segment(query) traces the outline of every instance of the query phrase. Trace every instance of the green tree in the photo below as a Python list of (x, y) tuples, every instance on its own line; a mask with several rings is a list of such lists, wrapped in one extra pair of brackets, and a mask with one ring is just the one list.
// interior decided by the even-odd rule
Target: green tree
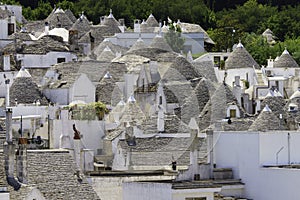
[(183, 46), (185, 41), (183, 37), (181, 37), (181, 29), (179, 25), (174, 25), (171, 21), (169, 24), (169, 30), (166, 34), (165, 32), (165, 36), (164, 36), (168, 44), (169, 44), (173, 51), (177, 52), (181, 52), (179, 51), (183, 50)]
[(51, 12), (53, 9), (50, 3), (48, 2), (44, 2), (41, 0), (38, 3), (38, 7), (36, 9), (32, 9), (29, 7), (23, 9), (23, 14), (26, 19), (31, 20), (42, 20), (48, 17), (48, 16)]
[(58, 7), (62, 8), (64, 10), (69, 9), (73, 11), (74, 9), (74, 3), (72, 1), (64, 0), (59, 2), (55, 5)]
[(284, 50), (286, 48), (296, 61), (298, 63), (300, 63), (300, 37), (299, 37), (295, 39), (287, 39), (283, 42), (278, 42), (274, 45), (269, 45), (266, 40), (262, 35), (258, 35), (253, 33), (251, 34), (246, 34), (244, 38), (243, 39), (243, 43), (245, 47), (247, 50), (257, 62), (261, 65), (266, 65), (267, 63), (267, 59), (271, 57), (272, 58), (276, 58), (276, 56), (280, 56), (281, 54)]
[(261, 35), (256, 34), (254, 33), (250, 33), (252, 34), (247, 33), (242, 40), (243, 45), (244, 45), (247, 50), (252, 56), (257, 63), (261, 65), (265, 65), (268, 58), (271, 57), (276, 57), (276, 49), (268, 44), (266, 38)]

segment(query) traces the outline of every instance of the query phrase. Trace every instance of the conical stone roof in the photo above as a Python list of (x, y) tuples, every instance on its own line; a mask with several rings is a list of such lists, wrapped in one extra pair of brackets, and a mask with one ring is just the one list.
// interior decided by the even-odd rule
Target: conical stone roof
[(275, 38), (277, 37), (275, 37), (273, 32), (268, 28), (262, 33), (262, 37), (263, 36), (268, 40), (266, 41), (270, 44), (272, 44), (276, 43)]
[(253, 68), (258, 69), (260, 68), (258, 64), (240, 42), (235, 49), (233, 51), (225, 62), (225, 68), (228, 69), (232, 69), (249, 68)]
[(151, 48), (156, 48), (161, 49), (167, 51), (173, 51), (166, 41), (162, 36), (158, 35), (156, 35), (153, 39), (150, 45)]
[(73, 13), (70, 9), (66, 9), (65, 12), (66, 14), (73, 23), (77, 22), (76, 21), (76, 18)]
[(107, 78), (109, 77), (104, 77), (97, 86), (96, 89), (96, 100), (106, 104), (111, 104), (112, 96), (113, 91), (116, 86), (115, 79), (114, 81), (113, 77)]
[(129, 50), (130, 51), (128, 52), (137, 50), (147, 48), (147, 46), (144, 41), (143, 39), (139, 38), (133, 45)]
[(100, 61), (107, 62), (111, 62), (116, 56), (111, 50), (109, 47), (106, 47), (98, 57), (97, 55), (97, 60)]
[(31, 76), (19, 76), (21, 77), (17, 77), (13, 83), (10, 88), (10, 105), (15, 105), (16, 101), (19, 104), (32, 104), (37, 102), (38, 100), (40, 103), (40, 105), (48, 105), (48, 102), (44, 95), (42, 94), (37, 85), (33, 81)]
[(158, 27), (159, 25), (159, 23), (158, 22), (152, 14), (151, 13), (146, 21), (147, 25), (150, 27)]
[(104, 39), (99, 45), (94, 48), (94, 52), (93, 53), (97, 56), (98, 56), (103, 52), (106, 47), (109, 47), (112, 52), (116, 54), (117, 53), (119, 53), (124, 54), (128, 49), (124, 47), (122, 47), (118, 45), (113, 44), (109, 39)]
[(218, 82), (217, 79), (216, 74), (214, 70), (214, 66), (212, 61), (193, 61), (192, 64), (195, 68), (197, 72), (197, 73), (213, 82), (217, 83)]
[(280, 57), (275, 61), (274, 62), (274, 68), (299, 68), (299, 66), (292, 56), (289, 53), (286, 49), (285, 49)]
[(141, 125), (146, 118), (144, 114), (136, 101), (128, 101), (125, 106), (123, 114), (120, 120), (121, 124), (123, 124), (127, 122), (130, 123), (131, 126), (134, 126)]
[(261, 106), (263, 108), (268, 105), (269, 108), (271, 109), (275, 116), (279, 118), (280, 114), (283, 116), (285, 112), (284, 111), (284, 107), (286, 104), (286, 102), (282, 96), (268, 96), (262, 101)]
[(78, 38), (80, 38), (84, 35), (91, 29), (91, 25), (89, 21), (83, 13), (75, 22), (71, 28), (71, 30), (77, 30), (78, 32)]
[(279, 118), (275, 116), (275, 115), (269, 107), (267, 104), (264, 109), (262, 111), (257, 118), (249, 128), (249, 131), (259, 131), (264, 132), (274, 130), (286, 130), (286, 128), (282, 123)]
[(112, 13), (112, 10), (110, 10), (110, 12), (109, 16), (105, 17), (103, 21), (102, 20), (101, 25), (104, 25), (110, 27), (110, 29), (114, 31), (114, 33), (119, 33), (121, 32), (119, 28), (120, 24), (114, 17)]
[(186, 60), (183, 56), (177, 56), (172, 64), (164, 75), (164, 79), (176, 81), (175, 80), (179, 81), (182, 80), (191, 80), (197, 78), (201, 77), (200, 76), (196, 71), (193, 65)]
[(200, 82), (197, 85), (194, 90), (187, 99), (184, 104), (181, 108), (181, 118), (185, 123), (189, 123), (190, 119), (194, 118), (198, 120), (198, 116), (204, 108), (206, 104), (210, 101), (212, 95), (215, 90), (215, 88), (212, 83), (208, 80), (204, 78), (202, 78)]
[(72, 27), (73, 23), (66, 13), (60, 8), (58, 8), (48, 16), (45, 20), (45, 21), (49, 23), (50, 29), (59, 27), (64, 28), (68, 30)]
[[(200, 130), (206, 129), (209, 125), (218, 121), (225, 119), (227, 115), (227, 109), (229, 104), (239, 105), (235, 97), (232, 92), (231, 88), (226, 84), (225, 83), (221, 83), (220, 85), (214, 93), (210, 100), (207, 103), (203, 109), (199, 116), (199, 126)], [(244, 114), (242, 109), (238, 106), (240, 109), (241, 117)]]

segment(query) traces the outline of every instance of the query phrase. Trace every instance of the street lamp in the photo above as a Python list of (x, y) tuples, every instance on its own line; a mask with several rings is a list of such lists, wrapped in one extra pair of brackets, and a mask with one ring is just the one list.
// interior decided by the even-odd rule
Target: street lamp
[[(231, 37), (232, 41), (231, 44), (232, 42), (232, 44), (230, 49), (234, 50), (232, 48), (234, 44), (234, 35), (236, 31), (234, 28), (235, 27), (225, 27), (223, 28), (228, 29), (231, 31), (231, 35), (232, 39)], [(229, 41), (229, 40), (228, 39), (228, 41)]]
[[(236, 31), (235, 29), (232, 29), (232, 46), (233, 48), (234, 42), (234, 35)], [(232, 50), (233, 50), (234, 49), (232, 49)]]

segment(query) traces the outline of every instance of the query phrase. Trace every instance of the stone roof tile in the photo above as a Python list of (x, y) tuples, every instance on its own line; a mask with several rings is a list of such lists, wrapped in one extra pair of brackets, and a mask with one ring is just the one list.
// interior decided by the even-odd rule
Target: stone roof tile
[[(74, 160), (69, 152), (65, 150), (27, 150), (28, 178), (28, 188), (22, 186), (19, 191), (13, 191), (13, 187), (9, 187), (9, 190), (12, 198), (18, 200), (24, 199), (24, 194), (29, 191), (32, 187), (38, 189), (45, 198), (49, 200), (66, 199), (72, 200), (83, 199), (91, 199), (95, 200), (100, 199), (95, 192), (92, 187), (88, 182), (83, 174), (79, 174), (82, 180), (83, 181), (79, 182), (77, 177), (73, 174), (77, 171)], [(2, 161), (0, 164), (0, 169), (4, 169), (3, 163), (3, 153), (0, 153), (0, 157)], [(1, 177), (2, 180), (5, 177)]]
[(299, 66), (292, 56), (291, 56), (287, 50), (284, 50), (284, 51), (280, 57), (276, 60), (274, 62), (274, 68), (299, 68)]
[(237, 46), (229, 56), (227, 60), (225, 62), (225, 68), (228, 69), (232, 69), (249, 68), (253, 68), (258, 69), (260, 68), (256, 61), (253, 58), (244, 47), (240, 42)]

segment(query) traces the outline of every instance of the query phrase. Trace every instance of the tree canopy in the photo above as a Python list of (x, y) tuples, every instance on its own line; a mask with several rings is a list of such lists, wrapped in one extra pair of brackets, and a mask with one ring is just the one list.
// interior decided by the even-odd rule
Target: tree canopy
[[(298, 44), (300, 32), (300, 4), (295, 0), (197, 0), (187, 0), (183, 1), (179, 0), (142, 0), (144, 1), (136, 0), (35, 0), (31, 1), (23, 0), (2, 0), (3, 3), (12, 4), (19, 4), (23, 5), (23, 13), (25, 18), (29, 20), (41, 20), (46, 18), (51, 12), (55, 6), (65, 9), (69, 9), (77, 16), (83, 11), (90, 21), (97, 25), (100, 21), (100, 17), (108, 14), (111, 8), (116, 19), (124, 18), (127, 26), (133, 26), (134, 19), (145, 19), (152, 13), (160, 22), (167, 21), (168, 17), (175, 20), (179, 19), (183, 22), (193, 23), (198, 24), (206, 30), (211, 38), (215, 41), (216, 45), (212, 47), (211, 51), (222, 51), (229, 49), (241, 39), (244, 45), (255, 58), (260, 59), (257, 61), (261, 64), (265, 62), (266, 56), (272, 56), (280, 53), (282, 46), (289, 45), (287, 47), (292, 55), (296, 57), (300, 55), (298, 49), (292, 44)], [(264, 42), (264, 38), (260, 36), (267, 28), (271, 29), (276, 37), (277, 45), (271, 45)], [(261, 57), (255, 55), (261, 51)]]

